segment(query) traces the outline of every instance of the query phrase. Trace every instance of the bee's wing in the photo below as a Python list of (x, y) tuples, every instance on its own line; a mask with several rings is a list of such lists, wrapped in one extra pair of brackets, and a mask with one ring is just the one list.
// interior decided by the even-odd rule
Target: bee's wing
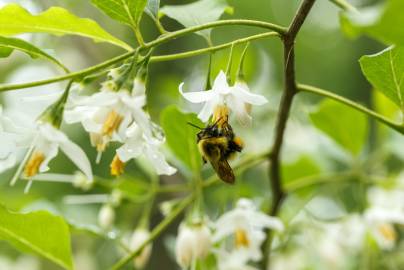
[(212, 166), (216, 172), (220, 179), (229, 184), (234, 184), (235, 180), (235, 177), (233, 171), (228, 162), (225, 158), (221, 158), (218, 162), (211, 162)]

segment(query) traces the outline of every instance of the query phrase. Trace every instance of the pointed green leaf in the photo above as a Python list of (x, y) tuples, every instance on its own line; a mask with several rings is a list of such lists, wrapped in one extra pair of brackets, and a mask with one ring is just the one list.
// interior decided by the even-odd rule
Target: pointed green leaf
[(0, 35), (7, 36), (11, 36), (26, 33), (46, 33), (56, 35), (77, 35), (90, 38), (97, 42), (107, 42), (119, 46), (131, 51), (131, 47), (122, 41), (116, 38), (101, 28), (95, 21), (88, 19), (80, 18), (72, 14), (68, 11), (59, 7), (52, 7), (45, 11), (37, 15), (30, 14), (27, 10), (16, 4), (10, 4), (0, 9)]
[(404, 4), (404, 0), (390, 0), (384, 5), (378, 5), (364, 9), (359, 12), (345, 13), (341, 15), (341, 28), (350, 36), (355, 37), (363, 33), (367, 34), (389, 45), (393, 44), (400, 45), (404, 45), (404, 15), (403, 17)]
[[(183, 26), (188, 27), (196, 26), (218, 20), (221, 16), (229, 7), (227, 4), (226, 0), (201, 0), (190, 4), (182, 5), (165, 6), (160, 10), (162, 14), (164, 14), (182, 24)], [(206, 38), (210, 38), (211, 29), (205, 29), (196, 33), (205, 37)]]
[(148, 0), (91, 0), (92, 3), (100, 9), (106, 14), (113, 19), (118, 21), (129, 25), (134, 28), (137, 28)]
[(158, 18), (159, 8), (160, 4), (160, 0), (148, 0), (147, 3), (146, 10), (145, 10), (148, 15), (155, 20), (159, 19)]
[(282, 169), (283, 183), (287, 185), (289, 183), (302, 178), (305, 177), (319, 174), (322, 171), (319, 167), (311, 157), (307, 156), (301, 156), (299, 159), (292, 163), (282, 165)]
[(0, 206), (0, 239), (8, 242), (23, 252), (33, 252), (42, 256), (50, 260), (66, 269), (73, 269), (71, 252), (69, 227), (61, 217), (55, 216), (45, 211), (40, 211), (23, 214), (11, 212), (2, 206)]
[[(0, 48), (4, 49), (5, 50), (9, 49), (9, 54), (11, 54), (14, 49), (21, 51), (27, 54), (33, 58), (36, 58), (41, 57), (50, 61), (54, 63), (59, 66), (66, 71), (68, 71), (67, 68), (56, 59), (35, 46), (21, 39), (8, 37), (4, 37), (0, 36)], [(2, 56), (0, 51), (0, 53), (0, 59)]]
[(161, 116), (161, 124), (165, 132), (168, 145), (172, 151), (180, 161), (193, 171), (199, 171), (202, 165), (202, 160), (197, 145), (197, 139), (196, 135), (199, 131), (198, 129), (189, 125), (188, 122), (198, 126), (203, 127), (203, 123), (197, 118), (195, 114), (186, 114), (178, 110), (177, 106), (170, 106), (164, 110)]
[(373, 86), (396, 104), (404, 111), (404, 47), (389, 47), (381, 52), (373, 55), (364, 56), (360, 59), (360, 63), (362, 70), (366, 77)]
[(311, 120), (315, 126), (317, 128), (326, 134), (337, 143), (354, 155), (358, 155), (362, 149), (366, 140), (368, 128), (368, 121), (365, 115), (351, 108), (332, 100), (325, 100), (320, 103), (317, 111), (310, 114)]
[(1, 47), (0, 45), (0, 58), (5, 58), (9, 56), (10, 56), (13, 51), (14, 50), (6, 47)]

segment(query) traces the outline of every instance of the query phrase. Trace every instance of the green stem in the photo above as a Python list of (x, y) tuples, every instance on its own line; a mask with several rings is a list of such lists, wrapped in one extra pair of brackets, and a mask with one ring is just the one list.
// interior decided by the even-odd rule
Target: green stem
[(282, 35), (286, 33), (286, 28), (278, 25), (262, 21), (246, 20), (238, 19), (240, 20), (222, 20), (208, 23), (175, 31), (162, 36), (152, 41), (145, 44), (144, 48), (148, 48), (155, 47), (184, 35), (191, 33), (197, 32), (204, 29), (213, 28), (221, 26), (238, 25), (252, 26), (266, 29), (274, 31)]
[[(186, 34), (196, 32), (205, 29), (228, 25), (245, 25), (259, 27), (273, 30), (279, 34), (277, 35), (283, 35), (285, 30), (283, 27), (273, 24), (261, 21), (239, 20), (222, 20), (180, 30), (164, 35), (159, 38), (140, 47), (142, 49), (152, 48)], [(48, 79), (25, 83), (4, 85), (0, 85), (0, 92), (4, 91), (20, 89), (34, 87), (53, 83), (70, 79), (79, 79), (120, 62), (132, 56), (135, 50), (133, 50), (113, 58), (101, 63), (82, 70), (55, 77)], [(187, 55), (179, 55), (179, 58), (188, 57), (209, 51), (202, 51), (192, 55), (192, 52)], [(161, 61), (174, 60), (170, 55), (167, 59), (162, 58), (158, 59)], [(227, 46), (220, 48), (216, 48), (216, 50), (227, 48)], [(236, 40), (233, 42), (241, 42)], [(254, 39), (261, 38), (262, 37), (258, 37)], [(153, 61), (152, 57), (151, 61)]]
[(322, 96), (329, 98), (346, 105), (367, 115), (388, 126), (402, 134), (404, 134), (404, 126), (398, 123), (396, 123), (382, 115), (375, 112), (353, 101), (323, 89), (316, 87), (302, 84), (298, 84), (297, 89), (302, 92), (307, 92)]
[(331, 2), (342, 9), (346, 11), (357, 12), (359, 11), (353, 6), (347, 2), (343, 0), (328, 0)]
[(120, 269), (141, 253), (144, 248), (161, 234), (182, 212), (187, 207), (191, 204), (194, 199), (194, 195), (190, 195), (183, 200), (166, 218), (153, 229), (151, 233), (149, 238), (141, 245), (135, 250), (127, 256), (123, 258), (109, 269), (114, 270)]
[(238, 39), (230, 42), (215, 46), (190, 51), (181, 53), (167, 55), (151, 57), (150, 63), (151, 62), (159, 62), (175, 60), (185, 58), (191, 57), (206, 53), (213, 52), (225, 49), (230, 47), (234, 44), (238, 44), (261, 39), (274, 36), (280, 36), (279, 33), (275, 32), (268, 32), (264, 33), (250, 36), (245, 38)]
[(295, 180), (287, 184), (286, 184), (284, 188), (287, 193), (292, 193), (307, 187), (314, 185), (325, 183), (340, 181), (354, 175), (354, 173), (350, 171), (344, 171), (346, 172), (333, 173), (321, 175), (314, 175), (305, 177), (298, 179)]

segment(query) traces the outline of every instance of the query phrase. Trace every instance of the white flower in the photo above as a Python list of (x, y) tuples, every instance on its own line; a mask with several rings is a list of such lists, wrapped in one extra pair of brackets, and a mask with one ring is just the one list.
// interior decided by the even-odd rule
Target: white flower
[(98, 222), (101, 228), (102, 228), (105, 230), (110, 229), (113, 224), (115, 220), (115, 212), (113, 207), (109, 204), (104, 204), (101, 208), (98, 214)]
[[(132, 235), (130, 242), (130, 249), (134, 251), (138, 249), (145, 241), (149, 239), (150, 235), (149, 231), (145, 229), (136, 229)], [(148, 262), (151, 255), (152, 249), (152, 244), (148, 244), (147, 246), (143, 248), (142, 252), (137, 256), (136, 256), (133, 261), (136, 269), (140, 269), (144, 268), (147, 263)]]
[(64, 120), (68, 123), (72, 123), (81, 122), (85, 130), (90, 133), (91, 144), (96, 147), (99, 153), (103, 152), (110, 141), (115, 141), (124, 142), (126, 130), (133, 121), (146, 130), (150, 129), (150, 120), (148, 116), (142, 109), (146, 102), (146, 96), (142, 95), (136, 96), (132, 95), (127, 91), (120, 91), (116, 92), (105, 90), (100, 92), (96, 93), (91, 96), (82, 98), (66, 110)]
[(162, 175), (171, 175), (175, 173), (176, 169), (172, 167), (167, 163), (163, 154), (159, 150), (159, 148), (164, 141), (163, 139), (158, 139), (149, 132), (149, 134), (145, 133), (143, 129), (136, 124), (138, 123), (133, 123), (127, 130), (125, 143), (121, 147), (117, 149), (116, 153), (120, 160), (124, 163), (132, 159), (142, 156), (146, 157), (150, 162), (156, 170), (157, 174)]
[(202, 121), (207, 122), (214, 112), (217, 107), (225, 105), (231, 109), (236, 115), (241, 124), (247, 124), (251, 121), (251, 117), (248, 112), (246, 105), (250, 104), (255, 105), (262, 105), (267, 103), (267, 99), (261, 95), (253, 94), (249, 91), (248, 87), (245, 83), (239, 82), (233, 86), (229, 86), (225, 73), (220, 71), (214, 82), (212, 89), (205, 91), (183, 93), (183, 87), (184, 83), (180, 83), (179, 90), (184, 98), (193, 103), (204, 103), (204, 105), (198, 116)]
[(68, 139), (68, 137), (62, 132), (48, 123), (38, 123), (35, 130), (27, 136), (25, 142), (20, 141), (22, 147), (29, 148), (27, 155), (21, 164), (15, 176), (11, 182), (12, 186), (17, 181), (23, 171), (26, 178), (30, 179), (39, 173), (45, 172), (49, 170), (48, 164), (53, 158), (57, 156), (59, 149), (84, 173), (87, 178), (92, 180), (93, 176), (90, 163), (84, 151), (77, 145)]
[(183, 268), (187, 268), (197, 259), (202, 259), (209, 253), (211, 245), (211, 233), (208, 227), (203, 223), (199, 224), (195, 224), (189, 225), (185, 224), (181, 224), (179, 228), (179, 232), (177, 237), (175, 250), (177, 263)]
[(229, 236), (235, 236), (235, 248), (241, 250), (247, 254), (251, 260), (256, 261), (260, 260), (262, 256), (260, 247), (265, 238), (264, 228), (269, 228), (274, 230), (281, 231), (284, 229), (283, 223), (277, 218), (269, 216), (257, 210), (252, 201), (242, 198), (237, 203), (236, 208), (222, 215), (215, 223), (216, 231), (213, 237), (214, 242), (217, 242)]
[(247, 253), (243, 252), (240, 250), (235, 250), (231, 252), (228, 252), (222, 249), (217, 252), (218, 267), (218, 270), (258, 270), (258, 269), (249, 265), (248, 264), (249, 259), (250, 259)]
[(398, 236), (393, 224), (399, 224), (404, 225), (404, 191), (400, 190), (389, 190), (375, 187), (368, 190), (368, 200), (371, 206), (365, 211), (364, 216), (371, 234), (382, 249), (391, 249), (395, 246)]
[(17, 144), (16, 138), (16, 134), (10, 130), (12, 128), (12, 124), (11, 120), (4, 116), (2, 108), (0, 105), (0, 139), (1, 143), (0, 148), (0, 173), (14, 166), (17, 160), (16, 154)]

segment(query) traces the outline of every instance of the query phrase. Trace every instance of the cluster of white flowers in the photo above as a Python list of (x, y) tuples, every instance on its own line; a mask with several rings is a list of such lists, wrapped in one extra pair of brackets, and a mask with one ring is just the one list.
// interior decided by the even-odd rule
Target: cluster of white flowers
[(404, 190), (397, 184), (389, 188), (385, 188), (376, 186), (372, 187), (367, 191), (368, 200), (368, 207), (362, 214), (356, 213), (347, 214), (341, 209), (333, 209), (343, 215), (338, 220), (326, 221), (315, 220), (311, 215), (305, 214), (305, 210), (302, 211), (290, 222), (289, 227), (294, 228), (299, 228), (297, 234), (291, 234), (289, 241), (296, 244), (284, 252), (280, 250), (273, 254), (273, 259), (271, 269), (279, 270), (284, 269), (290, 269), (303, 270), (308, 268), (313, 269), (351, 269), (355, 268), (356, 259), (369, 246), (368, 242), (371, 238), (381, 251), (390, 251), (395, 248), (399, 239), (399, 233), (397, 230), (397, 225), (404, 225)]
[(269, 216), (259, 211), (255, 206), (251, 200), (243, 198), (237, 202), (236, 208), (225, 213), (212, 224), (205, 222), (184, 223), (180, 225), (176, 243), (176, 250), (177, 262), (184, 270), (196, 263), (198, 259), (203, 259), (210, 253), (216, 257), (218, 270), (256, 269), (248, 263), (257, 262), (262, 258), (261, 246), (265, 238), (265, 234), (264, 229), (271, 229), (279, 232), (284, 229), (283, 223), (277, 218)]
[(243, 125), (249, 125), (252, 119), (249, 113), (251, 109), (250, 105), (262, 105), (268, 102), (266, 98), (263, 96), (251, 93), (249, 88), (245, 81), (240, 78), (237, 79), (235, 85), (229, 85), (226, 75), (223, 71), (220, 71), (213, 83), (212, 89), (204, 91), (190, 92), (185, 93), (183, 90), (184, 83), (181, 83), (179, 89), (183, 97), (192, 103), (204, 103), (203, 107), (197, 116), (204, 122), (207, 122), (213, 114), (216, 119), (215, 115), (218, 109), (224, 106), (228, 108), (235, 113), (237, 120)]
[[(4, 112), (0, 106), (0, 137), (3, 143), (0, 152), (0, 173), (13, 167), (19, 162), (21, 163), (11, 182), (12, 186), (21, 177), (29, 180), (26, 191), (34, 179), (49, 170), (49, 162), (56, 157), (60, 149), (81, 170), (85, 177), (85, 182), (74, 181), (74, 185), (85, 189), (92, 186), (93, 178), (91, 164), (84, 151), (76, 144), (71, 141), (59, 128), (63, 119), (68, 124), (81, 122), (84, 128), (90, 135), (91, 144), (98, 150), (98, 161), (101, 157), (101, 154), (112, 140), (121, 143), (111, 164), (111, 174), (117, 176), (123, 173), (125, 163), (131, 159), (143, 156), (150, 161), (158, 174), (170, 175), (175, 173), (176, 169), (170, 166), (160, 150), (160, 146), (164, 143), (165, 139), (160, 127), (153, 123), (144, 108), (146, 104), (145, 67), (138, 69), (136, 75), (130, 73), (132, 66), (125, 64), (118, 68), (110, 70), (108, 74), (109, 79), (103, 83), (100, 91), (90, 96), (81, 96), (76, 93), (72, 93), (72, 97), (68, 98), (69, 88), (64, 92), (57, 101), (44, 110), (37, 120), (27, 124), (12, 120)], [(26, 153), (21, 162), (20, 158), (22, 149)]]
[(110, 70), (109, 75), (110, 80), (106, 81), (102, 85), (101, 91), (90, 96), (78, 97), (75, 100), (66, 111), (64, 120), (68, 123), (75, 123), (80, 122), (84, 128), (90, 135), (91, 144), (96, 147), (99, 154), (97, 160), (98, 162), (102, 153), (106, 148), (110, 142), (115, 141), (123, 145), (116, 150), (116, 154), (111, 164), (111, 175), (118, 175), (122, 174), (124, 169), (124, 164), (130, 160), (144, 155), (155, 168), (158, 174), (170, 175), (175, 173), (176, 169), (170, 166), (166, 161), (164, 155), (160, 152), (159, 148), (164, 142), (164, 136), (157, 125), (151, 121), (150, 117), (144, 109), (146, 102), (146, 88), (144, 79), (140, 76), (136, 76), (131, 82), (119, 86), (119, 82), (122, 81), (122, 76), (126, 73), (121, 68)]

